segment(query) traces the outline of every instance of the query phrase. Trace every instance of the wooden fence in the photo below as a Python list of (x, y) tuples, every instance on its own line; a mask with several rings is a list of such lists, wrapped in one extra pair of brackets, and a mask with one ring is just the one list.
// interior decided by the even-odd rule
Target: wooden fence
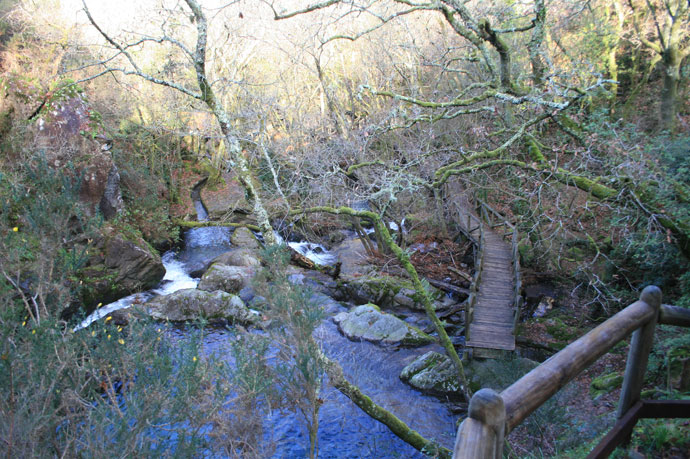
[[(502, 457), (505, 436), (570, 381), (632, 333), (632, 337), (618, 409), (618, 422), (612, 431), (593, 452), (590, 457), (606, 457), (615, 446), (626, 438), (626, 432), (631, 431), (636, 419), (644, 415), (644, 402), (640, 402), (640, 395), (657, 323), (690, 327), (690, 310), (661, 304), (661, 290), (654, 285), (644, 289), (638, 301), (630, 305), (538, 366), (499, 394), (491, 389), (482, 389), (475, 393), (469, 404), (468, 416), (459, 427), (453, 457), (459, 459), (498, 458)], [(682, 417), (690, 417), (690, 401), (668, 402), (670, 414), (678, 414)], [(656, 405), (647, 403), (648, 408)]]

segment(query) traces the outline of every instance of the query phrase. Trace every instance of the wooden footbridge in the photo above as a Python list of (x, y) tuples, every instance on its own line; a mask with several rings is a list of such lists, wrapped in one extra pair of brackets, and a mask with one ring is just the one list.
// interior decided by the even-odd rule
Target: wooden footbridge
[[(458, 207), (459, 219), (467, 235), (476, 242), (477, 248), (475, 255), (475, 273), (471, 287), (471, 293), (466, 305), (465, 324), (466, 353), (468, 357), (498, 357), (507, 351), (515, 351), (515, 326), (520, 313), (521, 301), (521, 287), (517, 231), (514, 225), (509, 222), (498, 212), (481, 200), (475, 200), (474, 206), (467, 203)], [(468, 209), (475, 208), (476, 212)]]
[[(570, 381), (579, 375), (590, 365), (632, 334), (617, 414), (618, 420), (611, 430), (589, 454), (587, 459), (603, 459), (609, 456), (616, 447), (628, 441), (637, 421), (642, 418), (690, 418), (690, 400), (641, 400), (641, 392), (657, 323), (690, 328), (690, 309), (661, 304), (662, 296), (658, 287), (650, 286), (643, 290), (640, 299), (572, 343), (501, 392), (483, 388), (475, 393), (469, 403), (468, 416), (459, 427), (453, 454), (453, 459), (500, 459), (503, 455), (505, 439), (510, 432)], [(475, 255), (475, 271), (466, 313), (466, 345), (469, 356), (493, 357), (515, 349), (515, 326), (519, 317), (521, 304), (518, 241), (517, 229), (497, 212), (485, 203), (477, 200), (475, 206), (461, 202), (456, 203), (456, 212), (467, 236), (474, 240), (478, 248)]]

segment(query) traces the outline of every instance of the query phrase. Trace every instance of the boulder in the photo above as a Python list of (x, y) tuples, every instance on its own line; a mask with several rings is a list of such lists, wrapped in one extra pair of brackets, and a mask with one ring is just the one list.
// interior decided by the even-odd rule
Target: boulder
[(198, 289), (211, 292), (218, 290), (235, 294), (244, 288), (250, 285), (251, 281), (255, 274), (254, 268), (243, 266), (230, 266), (214, 263), (203, 275), (198, 285)]
[(109, 239), (105, 247), (105, 256), (104, 263), (107, 268), (117, 271), (118, 274), (114, 280), (116, 284), (133, 293), (155, 287), (161, 281), (165, 274), (165, 268), (162, 263), (160, 256), (148, 248), (143, 241), (139, 244), (126, 240), (118, 235)]
[(258, 267), (261, 265), (260, 257), (255, 249), (243, 248), (237, 248), (222, 254), (212, 260), (210, 265), (217, 263), (229, 266), (235, 266)]
[(374, 304), (367, 304), (356, 307), (349, 312), (343, 312), (335, 316), (333, 320), (345, 336), (352, 340), (358, 340), (362, 339), (376, 343), (387, 345), (418, 346), (430, 343), (432, 338), (417, 328), (406, 323), (393, 315), (384, 313)]
[(458, 377), (457, 372), (450, 359), (446, 356), (433, 351), (429, 351), (416, 359), (402, 370), (400, 378), (405, 382), (416, 389), (433, 395), (442, 396), (457, 397), (462, 396), (461, 386)]
[(360, 238), (349, 239), (349, 238), (338, 244), (333, 246), (330, 253), (341, 262), (341, 275), (346, 276), (350, 276), (358, 274), (365, 274), (372, 270), (371, 265), (367, 262), (368, 256)]
[(144, 310), (155, 319), (173, 321), (188, 321), (203, 318), (207, 320), (224, 320), (245, 325), (253, 324), (257, 322), (258, 317), (248, 309), (242, 300), (237, 296), (220, 291), (210, 292), (194, 289), (183, 289), (168, 295), (155, 298), (144, 305)]
[(248, 228), (244, 227), (237, 227), (234, 231), (231, 237), (231, 241), (232, 245), (239, 248), (252, 249), (258, 249), (260, 246), (258, 241), (255, 236)]
[(595, 398), (601, 395), (608, 393), (621, 386), (624, 378), (622, 374), (614, 372), (598, 376), (600, 377), (593, 378), (590, 384), (590, 393), (593, 398)]
[(233, 171), (225, 172), (219, 177), (215, 176), (215, 171), (212, 171), (213, 178), (207, 182), (201, 191), (200, 195), (207, 210), (211, 220), (222, 220), (230, 218), (230, 221), (239, 223), (244, 221), (254, 223), (251, 218), (247, 218), (252, 212), (252, 207), (246, 199), (245, 191), (243, 187)]

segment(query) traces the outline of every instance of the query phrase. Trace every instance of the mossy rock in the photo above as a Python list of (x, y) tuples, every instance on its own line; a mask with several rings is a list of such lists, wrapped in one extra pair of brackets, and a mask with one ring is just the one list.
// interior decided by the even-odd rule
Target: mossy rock
[(433, 339), (421, 330), (408, 324), (393, 315), (382, 312), (379, 307), (374, 304), (367, 304), (356, 307), (350, 311), (337, 314), (333, 319), (343, 334), (351, 340), (364, 340), (385, 345), (419, 346), (431, 343)]
[[(403, 307), (418, 311), (424, 311), (423, 298), (414, 288), (413, 284), (409, 280), (394, 276), (374, 276), (349, 279), (340, 283), (341, 296), (359, 304), (368, 303), (376, 304), (385, 309), (392, 309)], [(440, 300), (444, 295), (440, 290), (431, 287), (429, 291), (432, 301)]]
[(210, 264), (219, 263), (225, 265), (232, 266), (261, 267), (260, 255), (256, 249), (237, 248), (224, 253), (213, 259)]
[(237, 227), (233, 232), (231, 238), (231, 242), (233, 246), (240, 248), (255, 250), (260, 248), (260, 245), (256, 237), (248, 228), (244, 227)]
[(220, 291), (210, 292), (194, 289), (183, 289), (168, 295), (157, 297), (143, 305), (145, 312), (155, 319), (178, 322), (183, 321), (193, 321), (202, 318), (209, 320), (224, 320), (245, 325), (255, 324), (259, 318), (248, 309), (239, 296)]
[(131, 294), (151, 289), (157, 286), (165, 275), (165, 268), (159, 255), (140, 239), (136, 243), (126, 239), (119, 234), (111, 234), (98, 239), (90, 251), (86, 266), (81, 269), (75, 277), (80, 287), (80, 298), (82, 303), (89, 312), (99, 303), (110, 303)]
[(402, 370), (400, 379), (416, 389), (433, 395), (457, 398), (462, 397), (462, 389), (457, 372), (450, 359), (446, 356), (433, 351), (429, 351), (416, 359)]
[(560, 348), (564, 347), (574, 339), (580, 336), (578, 330), (564, 323), (559, 317), (550, 318), (541, 320), (544, 324), (547, 332), (554, 338), (560, 342), (553, 345)]
[(245, 266), (230, 266), (218, 263), (214, 263), (203, 275), (198, 285), (198, 289), (211, 292), (219, 290), (229, 293), (235, 294), (244, 288), (250, 285), (253, 278), (256, 272), (254, 268)]
[(624, 378), (622, 374), (614, 372), (596, 377), (591, 381), (590, 388), (590, 393), (593, 398), (595, 398), (604, 394), (608, 393), (621, 386)]

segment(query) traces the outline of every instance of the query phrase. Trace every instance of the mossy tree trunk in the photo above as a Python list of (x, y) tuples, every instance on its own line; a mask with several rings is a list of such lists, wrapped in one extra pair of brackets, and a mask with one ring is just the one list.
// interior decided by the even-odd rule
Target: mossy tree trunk
[(660, 120), (662, 129), (673, 132), (675, 128), (675, 121), (677, 116), (678, 94), (678, 90), (680, 79), (680, 70), (681, 62), (678, 47), (672, 47), (665, 50), (663, 54), (662, 59), (664, 70), (663, 86), (661, 96)]
[[(667, 0), (658, 6), (655, 2), (636, 0), (629, 0), (628, 4), (632, 10), (632, 20), (638, 39), (642, 45), (651, 51), (661, 59), (664, 75), (664, 85), (662, 91), (660, 103), (660, 128), (673, 133), (675, 127), (678, 102), (678, 86), (680, 79), (680, 68), (684, 59), (690, 54), (690, 44), (687, 39), (688, 14), (690, 13), (690, 3), (686, 0)], [(654, 32), (650, 34), (645, 25), (645, 21), (652, 23)]]
[(200, 6), (196, 0), (184, 0), (192, 11), (197, 25), (197, 38), (196, 51), (194, 55), (194, 66), (201, 95), (201, 99), (211, 110), (219, 124), (229, 159), (228, 164), (235, 171), (240, 182), (244, 188), (248, 199), (253, 204), (253, 212), (256, 218), (265, 242), (269, 245), (273, 245), (277, 243), (267, 212), (259, 195), (252, 172), (247, 161), (242, 152), (238, 137), (234, 131), (227, 113), (217, 97), (208, 79), (206, 70), (207, 28), (207, 20)]
[(527, 46), (532, 70), (532, 79), (535, 87), (541, 87), (543, 83), (546, 66), (542, 53), (542, 47), (546, 31), (546, 8), (544, 0), (535, 0), (534, 6), (535, 10), (535, 16), (533, 20), (533, 28), (531, 36)]

